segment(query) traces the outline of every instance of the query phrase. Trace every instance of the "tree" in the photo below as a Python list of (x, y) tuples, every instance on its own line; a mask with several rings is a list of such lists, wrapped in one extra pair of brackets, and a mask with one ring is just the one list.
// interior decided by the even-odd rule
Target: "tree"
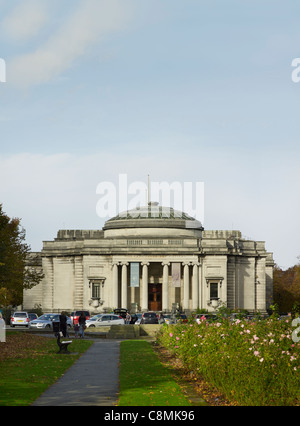
[(0, 305), (7, 306), (11, 305), (16, 306), (21, 304), (23, 300), (23, 290), (32, 288), (40, 282), (44, 275), (27, 265), (27, 260), (30, 254), (30, 248), (25, 242), (25, 230), (22, 228), (20, 219), (16, 218), (10, 219), (3, 211), (1, 203), (0, 206)]
[(294, 312), (298, 310), (300, 305), (300, 262), (298, 264), (286, 270), (283, 270), (276, 265), (274, 269), (274, 302), (278, 304), (279, 310), (281, 312)]

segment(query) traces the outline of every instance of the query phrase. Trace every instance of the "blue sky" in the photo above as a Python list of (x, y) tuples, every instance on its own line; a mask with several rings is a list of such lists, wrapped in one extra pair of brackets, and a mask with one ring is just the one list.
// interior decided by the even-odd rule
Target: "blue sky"
[(138, 181), (147, 182), (147, 174), (154, 181), (205, 182), (205, 229), (240, 229), (245, 237), (266, 241), (266, 249), (273, 252), (276, 263), (285, 268), (295, 264), (300, 253), (299, 201), (299, 134), (300, 84), (292, 81), (292, 60), (300, 56), (299, 4), (293, 0), (280, 1), (274, 0), (71, 0), (0, 0), (0, 57), (6, 61), (6, 83), (0, 83), (0, 199), (7, 214), (21, 218), (27, 233), (27, 241), (34, 250), (41, 250), (43, 241), (55, 238), (58, 229), (100, 229), (106, 220), (96, 215), (97, 185), (104, 181), (118, 182), (119, 173), (128, 174), (128, 183)]

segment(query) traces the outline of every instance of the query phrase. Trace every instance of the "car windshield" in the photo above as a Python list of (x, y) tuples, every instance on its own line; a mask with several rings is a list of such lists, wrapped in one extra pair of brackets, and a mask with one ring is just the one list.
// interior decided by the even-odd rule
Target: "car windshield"
[(96, 316), (91, 317), (89, 321), (94, 321), (98, 319), (101, 315), (94, 315)]
[(27, 314), (25, 313), (16, 313), (15, 312), (14, 317), (22, 318), (26, 318), (27, 316)]
[(55, 318), (59, 316), (58, 315), (52, 314), (45, 314), (41, 316), (38, 319), (40, 320), (51, 321)]
[(156, 314), (154, 313), (144, 313), (144, 318), (148, 317), (149, 318), (156, 318)]

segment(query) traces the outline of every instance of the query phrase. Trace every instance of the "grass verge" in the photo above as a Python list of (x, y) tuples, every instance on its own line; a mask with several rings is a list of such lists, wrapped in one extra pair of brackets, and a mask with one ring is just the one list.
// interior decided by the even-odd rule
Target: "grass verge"
[(170, 369), (162, 365), (157, 355), (153, 350), (151, 342), (138, 340), (121, 341), (120, 358), (120, 387), (119, 406), (190, 406), (188, 399), (184, 396), (181, 388), (172, 376)]
[(34, 402), (49, 386), (56, 382), (59, 377), (89, 348), (92, 342), (84, 340), (74, 340), (70, 347), (71, 355), (57, 355), (58, 347), (55, 339), (14, 332), (16, 333), (7, 333), (7, 343), (0, 343), (0, 406), (27, 406)]

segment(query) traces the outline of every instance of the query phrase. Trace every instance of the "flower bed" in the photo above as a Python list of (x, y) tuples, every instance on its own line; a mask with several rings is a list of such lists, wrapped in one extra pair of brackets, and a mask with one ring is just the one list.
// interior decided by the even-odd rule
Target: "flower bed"
[(292, 335), (293, 329), (291, 320), (281, 321), (274, 319), (252, 322), (246, 320), (233, 322), (226, 320), (210, 323), (203, 318), (199, 323), (194, 321), (184, 324), (164, 326), (158, 337), (158, 343), (165, 347), (182, 360), (187, 370), (192, 371), (211, 383), (223, 392), (228, 399), (232, 399), (243, 405), (298, 405), (300, 401), (299, 392), (300, 387), (299, 372), (299, 355), (300, 343), (293, 342)]

